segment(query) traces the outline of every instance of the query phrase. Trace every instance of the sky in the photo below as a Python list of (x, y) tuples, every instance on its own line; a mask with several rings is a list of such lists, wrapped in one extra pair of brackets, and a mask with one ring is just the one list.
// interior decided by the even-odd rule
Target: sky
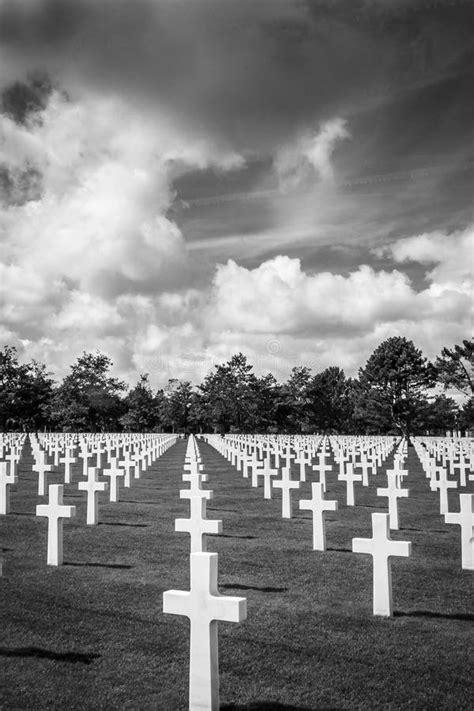
[(162, 388), (171, 377), (198, 383), (212, 367), (243, 351), (259, 375), (270, 371), (281, 381), (297, 366), (306, 365), (316, 372), (335, 364), (354, 377), (377, 346), (391, 336), (406, 336), (430, 358), (472, 334), (474, 126), (474, 3), (464, 0), (0, 0), (0, 345), (16, 346), (21, 360), (39, 359), (59, 380), (83, 351), (105, 353), (114, 361), (114, 373), (133, 385), (141, 373), (149, 373), (151, 385)]

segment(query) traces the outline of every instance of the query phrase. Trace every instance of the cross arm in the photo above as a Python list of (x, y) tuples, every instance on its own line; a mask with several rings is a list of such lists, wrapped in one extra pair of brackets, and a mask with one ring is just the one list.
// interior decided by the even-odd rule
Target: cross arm
[(167, 614), (175, 614), (190, 617), (191, 610), (190, 609), (190, 597), (191, 593), (186, 591), (168, 590), (163, 593), (163, 612)]

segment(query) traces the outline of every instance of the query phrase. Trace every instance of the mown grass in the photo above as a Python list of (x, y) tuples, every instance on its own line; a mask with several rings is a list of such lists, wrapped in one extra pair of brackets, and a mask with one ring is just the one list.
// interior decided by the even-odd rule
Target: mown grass
[[(339, 500), (339, 511), (327, 515), (327, 552), (312, 552), (311, 515), (294, 507), (294, 519), (283, 521), (278, 491), (272, 501), (263, 501), (263, 488), (256, 489), (207, 444), (200, 445), (214, 499), (208, 503), (208, 517), (223, 519), (223, 536), (208, 537), (208, 549), (219, 554), (219, 586), (221, 593), (247, 597), (248, 619), (240, 624), (219, 623), (221, 708), (229, 710), (287, 709), (471, 709), (474, 705), (472, 674), (473, 631), (472, 572), (461, 570), (459, 527), (445, 525), (413, 449), (408, 458), (410, 498), (400, 501), (400, 530), (391, 537), (413, 542), (411, 559), (393, 559), (394, 619), (373, 618), (371, 558), (350, 553), (352, 537), (371, 535), (371, 512), (384, 509), (385, 499), (377, 499), (375, 489), (386, 481), (382, 473), (371, 479), (369, 490), (357, 485), (355, 508), (345, 507), (345, 485), (329, 474), (327, 497)], [(162, 614), (162, 592), (168, 589), (189, 589), (189, 536), (174, 532), (174, 518), (188, 516), (188, 502), (178, 499), (186, 443), (178, 442), (129, 490), (122, 489), (120, 503), (107, 504), (107, 494), (100, 497), (100, 525), (85, 526), (85, 494), (77, 490), (80, 466), (71, 485), (65, 486), (65, 502), (77, 505), (77, 517), (64, 523), (64, 566), (56, 569), (46, 566), (46, 519), (33, 516), (38, 500), (28, 447), (20, 466), (19, 485), (11, 492), (11, 514), (0, 519), (1, 541), (5, 560), (1, 588), (1, 709), (187, 709), (189, 624), (185, 618)], [(309, 498), (311, 483), (305, 483), (296, 498)], [(52, 483), (62, 481), (59, 471), (48, 479)], [(457, 494), (450, 493), (450, 507), (455, 509)]]

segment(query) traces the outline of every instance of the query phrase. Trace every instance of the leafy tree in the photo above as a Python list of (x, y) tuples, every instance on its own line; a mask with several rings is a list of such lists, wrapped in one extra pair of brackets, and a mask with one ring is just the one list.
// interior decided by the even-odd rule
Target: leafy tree
[(460, 411), (458, 421), (459, 427), (463, 430), (474, 430), (474, 397), (471, 397), (464, 403)]
[(247, 357), (240, 353), (233, 356), (227, 363), (215, 366), (214, 371), (208, 374), (199, 388), (200, 392), (200, 405), (202, 422), (206, 424), (206, 428), (221, 432), (237, 431), (242, 432), (251, 431), (252, 427), (251, 413), (254, 409), (255, 403), (255, 386), (256, 378), (252, 371), (252, 366), (247, 363)]
[(315, 430), (326, 432), (346, 432), (350, 421), (353, 408), (349, 394), (349, 384), (342, 369), (332, 365), (314, 376), (308, 388), (309, 395), (311, 399), (312, 423)]
[(149, 378), (148, 374), (142, 374), (134, 388), (130, 390), (124, 399), (123, 404), (126, 411), (120, 419), (120, 423), (125, 431), (134, 432), (141, 432), (152, 431), (158, 429), (160, 425), (160, 411), (161, 399), (158, 394), (154, 395), (149, 383)]
[(366, 434), (385, 434), (389, 433), (393, 426), (390, 404), (381, 392), (374, 388), (365, 387), (356, 379), (352, 384), (350, 396), (353, 412), (352, 416), (353, 430), (355, 433)]
[(459, 408), (453, 399), (442, 394), (436, 396), (431, 402), (427, 402), (425, 409), (421, 416), (420, 427), (431, 432), (432, 434), (445, 435), (446, 430), (451, 430), (457, 427), (458, 422)]
[(388, 418), (395, 427), (405, 436), (409, 436), (420, 413), (426, 405), (424, 395), (426, 388), (433, 387), (435, 380), (435, 370), (415, 345), (404, 337), (391, 337), (378, 346), (367, 362), (366, 366), (359, 371), (360, 384), (369, 392), (366, 396), (366, 403), (370, 404), (372, 420), (378, 414), (383, 422)]
[(292, 369), (291, 374), (287, 382), (283, 384), (281, 391), (281, 402), (279, 410), (280, 422), (283, 420), (284, 428), (286, 431), (298, 433), (308, 429), (311, 412), (311, 408), (312, 402), (310, 393), (311, 371), (308, 367), (298, 366)]
[(51, 417), (58, 428), (67, 431), (115, 431), (119, 429), (120, 423), (120, 418), (124, 413), (124, 406), (121, 394), (126, 388), (125, 383), (109, 375), (109, 371), (112, 365), (111, 359), (105, 355), (98, 352), (94, 354), (84, 352), (71, 367), (71, 372), (62, 382), (55, 392), (51, 405)]
[(187, 430), (191, 429), (192, 417), (192, 406), (194, 402), (194, 395), (191, 383), (187, 381), (181, 381), (173, 379), (168, 381), (168, 388), (162, 395), (160, 410), (161, 419), (164, 426), (174, 432), (178, 430)]
[(245, 425), (246, 431), (251, 432), (265, 433), (269, 431), (274, 432), (278, 432), (277, 415), (277, 401), (279, 390), (278, 383), (272, 374), (270, 373), (258, 378), (256, 376), (251, 382), (249, 388), (250, 389), (248, 401), (249, 406), (247, 419)]
[(53, 382), (46, 370), (46, 366), (33, 360), (29, 363), (20, 364), (14, 347), (6, 346), (0, 354), (0, 425), (2, 430), (15, 429), (29, 430), (41, 428), (47, 424), (48, 407), (52, 394)]
[(445, 389), (452, 388), (456, 389), (462, 393), (471, 397), (474, 395), (473, 361), (474, 357), (474, 344), (468, 340), (463, 340), (462, 345), (455, 345), (453, 349), (443, 348), (440, 356), (435, 360), (435, 365), (439, 382), (443, 384)]

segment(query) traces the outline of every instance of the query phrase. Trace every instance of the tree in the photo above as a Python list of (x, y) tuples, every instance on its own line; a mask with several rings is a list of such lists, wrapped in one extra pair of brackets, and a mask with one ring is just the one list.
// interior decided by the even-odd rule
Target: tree
[(463, 430), (474, 430), (474, 397), (471, 397), (464, 403), (460, 411), (458, 421), (459, 427)]
[(281, 392), (282, 399), (279, 410), (280, 420), (284, 426), (285, 431), (294, 432), (301, 432), (308, 429), (308, 424), (311, 411), (311, 397), (309, 391), (311, 380), (311, 369), (301, 366), (297, 366), (292, 369), (291, 374), (287, 382), (283, 384)]
[(162, 395), (160, 410), (161, 419), (164, 426), (173, 432), (181, 430), (189, 430), (191, 427), (191, 410), (194, 400), (194, 395), (191, 383), (188, 381), (181, 381), (174, 379), (168, 381), (168, 388)]
[(249, 384), (248, 411), (245, 427), (248, 432), (264, 433), (269, 431), (274, 432), (278, 431), (277, 414), (277, 400), (279, 391), (279, 387), (272, 373), (268, 373), (260, 378), (255, 377)]
[(424, 411), (421, 416), (421, 425), (424, 430), (430, 431), (430, 433), (444, 436), (447, 430), (451, 430), (457, 428), (459, 412), (459, 408), (453, 399), (442, 394), (435, 396), (432, 401), (427, 403)]
[(19, 429), (24, 430), (37, 429), (46, 425), (48, 417), (48, 408), (52, 395), (53, 382), (46, 370), (46, 366), (34, 360), (25, 364), (20, 364), (14, 347), (6, 346), (0, 354), (0, 426), (2, 430), (13, 429)]
[(255, 407), (256, 377), (252, 372), (252, 366), (247, 363), (247, 357), (240, 353), (233, 356), (227, 363), (215, 366), (214, 370), (206, 376), (203, 383), (199, 386), (201, 415), (202, 421), (208, 429), (224, 433), (231, 431), (246, 432), (252, 430), (252, 413)]
[(434, 386), (436, 374), (434, 368), (412, 342), (403, 337), (391, 337), (378, 346), (367, 362), (366, 366), (359, 371), (359, 377), (362, 387), (367, 390), (366, 399), (372, 409), (372, 417), (378, 413), (382, 423), (388, 419), (406, 438), (412, 433), (414, 424), (426, 403), (424, 396), (426, 389)]
[(352, 405), (349, 395), (350, 386), (342, 369), (334, 365), (315, 375), (309, 384), (308, 393), (311, 400), (311, 417), (313, 428), (318, 431), (329, 432), (346, 432), (351, 418), (352, 410)]
[(444, 347), (435, 362), (435, 366), (439, 382), (442, 383), (445, 389), (453, 388), (470, 397), (474, 395), (473, 361), (474, 355), (474, 344), (468, 340), (463, 340), (462, 345), (455, 345), (453, 349)]
[(141, 374), (139, 379), (134, 388), (130, 390), (124, 399), (123, 404), (127, 411), (120, 417), (120, 423), (125, 431), (134, 432), (140, 432), (153, 431), (159, 428), (160, 424), (160, 411), (161, 399), (158, 395), (154, 395), (149, 383), (149, 378), (148, 374)]
[(98, 352), (94, 354), (84, 352), (71, 367), (71, 372), (62, 382), (55, 392), (51, 405), (51, 417), (58, 428), (67, 431), (117, 431), (120, 426), (120, 418), (124, 413), (124, 404), (120, 394), (127, 388), (124, 383), (109, 375), (109, 371), (112, 365), (111, 359), (105, 355)]

